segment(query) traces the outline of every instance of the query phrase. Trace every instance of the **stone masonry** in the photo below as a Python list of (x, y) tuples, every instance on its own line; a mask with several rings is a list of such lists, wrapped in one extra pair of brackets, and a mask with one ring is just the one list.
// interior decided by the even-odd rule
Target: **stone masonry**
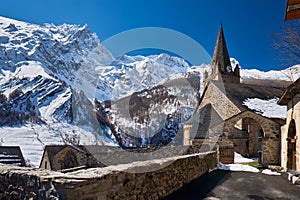
[[(280, 124), (277, 123), (272, 120), (269, 119), (254, 113), (250, 111), (245, 111), (227, 120), (226, 121), (224, 127), (224, 134), (227, 138), (233, 142), (232, 137), (233, 130), (236, 123), (241, 119), (249, 118), (255, 120), (261, 127), (263, 131), (264, 135), (262, 142), (262, 154), (263, 152), (262, 159), (262, 163), (265, 164), (276, 164), (280, 163), (280, 129)], [(243, 142), (243, 140), (239, 140), (238, 142)], [(244, 147), (246, 145), (240, 144)]]
[(0, 199), (68, 199), (89, 200), (112, 199), (159, 199), (177, 190), (186, 184), (214, 168), (217, 162), (217, 156), (216, 152), (202, 153), (145, 161), (119, 165), (102, 168), (92, 168), (63, 174), (63, 173), (40, 169), (25, 168), (0, 165)]

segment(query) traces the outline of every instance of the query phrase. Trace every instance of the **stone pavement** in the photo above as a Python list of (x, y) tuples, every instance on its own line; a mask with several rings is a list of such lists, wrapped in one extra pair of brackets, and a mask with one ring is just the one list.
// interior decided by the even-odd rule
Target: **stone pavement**
[(190, 183), (179, 190), (173, 193), (164, 199), (165, 200), (187, 199), (192, 200), (197, 200), (201, 199), (210, 200), (219, 200), (217, 199), (226, 200), (245, 200), (249, 199), (254, 200), (300, 200), (300, 186), (294, 185), (288, 181), (286, 177), (282, 176), (274, 176), (266, 175), (261, 173), (243, 172), (234, 172), (219, 170), (210, 173), (206, 174)]

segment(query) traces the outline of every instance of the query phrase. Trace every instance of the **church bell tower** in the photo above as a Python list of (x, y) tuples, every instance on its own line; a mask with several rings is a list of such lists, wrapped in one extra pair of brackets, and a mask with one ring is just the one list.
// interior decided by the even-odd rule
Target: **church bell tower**
[(211, 73), (209, 76), (208, 72), (204, 72), (203, 77), (203, 84), (205, 88), (206, 86), (210, 80), (220, 81), (230, 83), (240, 83), (240, 69), (238, 65), (233, 69), (231, 65), (229, 54), (227, 48), (222, 25), (221, 23), (220, 28), (217, 40), (211, 65)]

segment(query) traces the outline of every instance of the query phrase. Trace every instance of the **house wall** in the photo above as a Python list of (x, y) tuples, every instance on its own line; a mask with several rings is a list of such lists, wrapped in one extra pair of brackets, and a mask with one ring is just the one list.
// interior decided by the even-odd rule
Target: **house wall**
[(294, 96), (294, 97), (288, 104), (288, 109), (287, 113), (286, 124), (285, 125), (281, 127), (281, 154), (281, 165), (286, 171), (287, 169), (287, 150), (288, 142), (287, 142), (289, 127), (290, 123), (293, 119), (295, 120), (296, 130), (296, 171), (300, 171), (300, 122), (300, 94), (298, 94)]
[(40, 163), (40, 168), (46, 169), (50, 170), (49, 169), (51, 170), (51, 167), (49, 159), (48, 152), (45, 152), (42, 158), (41, 165)]

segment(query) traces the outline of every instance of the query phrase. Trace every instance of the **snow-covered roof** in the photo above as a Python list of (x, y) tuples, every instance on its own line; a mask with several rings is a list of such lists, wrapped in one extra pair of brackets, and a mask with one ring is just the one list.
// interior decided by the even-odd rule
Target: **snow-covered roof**
[(291, 99), (296, 95), (294, 94), (299, 94), (300, 92), (300, 78), (295, 81), (295, 82), (288, 86), (288, 87), (285, 91), (281, 98), (279, 99), (278, 104), (281, 105), (287, 105), (290, 99)]
[[(250, 109), (251, 110), (256, 111), (256, 113), (261, 115), (265, 112), (262, 112), (259, 107), (260, 106), (263, 106), (263, 110), (267, 109), (266, 108), (266, 102), (261, 102), (261, 104), (260, 105), (256, 107), (244, 104), (246, 103), (243, 103), (249, 99), (258, 99), (266, 101), (264, 100), (276, 99), (278, 100), (281, 96), (283, 92), (284, 89), (267, 86), (263, 86), (247, 84), (239, 83), (223, 83), (215, 81), (211, 81), (218, 88), (219, 88), (222, 93), (242, 112)], [(286, 112), (286, 110), (282, 110), (281, 114)], [(277, 105), (278, 106), (274, 100), (273, 103)], [(286, 109), (285, 107), (281, 109)]]
[(250, 98), (243, 101), (243, 105), (247, 106), (250, 110), (252, 110), (256, 113), (269, 118), (276, 118), (285, 119), (287, 110), (286, 106), (281, 106), (277, 104), (278, 98), (273, 98), (268, 100), (264, 100), (257, 98)]

